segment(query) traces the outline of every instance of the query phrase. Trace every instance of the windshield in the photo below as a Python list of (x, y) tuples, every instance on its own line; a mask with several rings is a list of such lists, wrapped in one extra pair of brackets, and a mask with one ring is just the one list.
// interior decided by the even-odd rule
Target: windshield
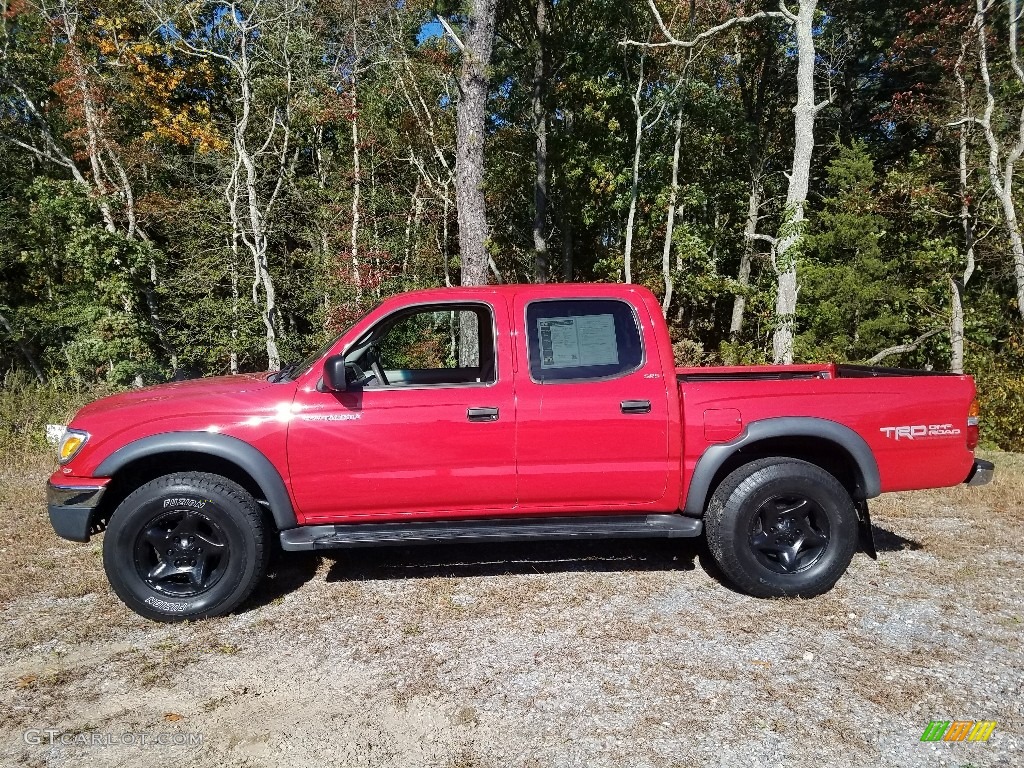
[(300, 362), (291, 366), (286, 369), (288, 375), (277, 380), (287, 379), (292, 380), (303, 375), (335, 345), (340, 338), (348, 333), (351, 329), (357, 323), (371, 311), (380, 305), (378, 304), (362, 315), (339, 333), (333, 336), (319, 348)]

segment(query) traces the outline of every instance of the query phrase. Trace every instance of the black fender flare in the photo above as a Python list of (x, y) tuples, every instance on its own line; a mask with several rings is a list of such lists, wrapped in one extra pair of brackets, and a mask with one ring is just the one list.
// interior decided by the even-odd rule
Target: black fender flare
[(259, 487), (265, 496), (278, 529), (283, 530), (296, 527), (298, 523), (292, 503), (280, 473), (265, 455), (256, 448), (240, 439), (218, 433), (199, 431), (181, 431), (158, 434), (136, 440), (118, 449), (100, 463), (93, 475), (100, 477), (111, 477), (126, 466), (140, 459), (175, 452), (185, 452), (212, 455), (230, 462), (248, 474)]
[(728, 442), (710, 446), (697, 462), (689, 486), (683, 512), (688, 516), (702, 517), (707, 500), (714, 490), (711, 486), (717, 473), (729, 458), (746, 447), (758, 442), (775, 438), (813, 438), (832, 442), (852, 457), (857, 469), (861, 500), (878, 496), (881, 492), (881, 483), (877, 462), (872, 451), (862, 436), (849, 427), (830, 420), (813, 417), (776, 417), (749, 423), (740, 436)]

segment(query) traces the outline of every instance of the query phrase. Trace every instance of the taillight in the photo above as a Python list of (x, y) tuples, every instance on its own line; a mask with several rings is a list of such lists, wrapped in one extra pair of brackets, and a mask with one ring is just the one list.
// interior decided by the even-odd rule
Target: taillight
[(979, 440), (979, 431), (980, 403), (976, 397), (970, 404), (967, 419), (967, 446), (969, 450), (973, 450), (977, 447)]

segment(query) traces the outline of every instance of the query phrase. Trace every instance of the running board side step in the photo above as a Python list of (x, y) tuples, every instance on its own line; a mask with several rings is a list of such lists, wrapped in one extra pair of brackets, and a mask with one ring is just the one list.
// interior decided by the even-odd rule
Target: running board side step
[(621, 516), (596, 515), (543, 518), (531, 517), (377, 523), (363, 523), (304, 526), (280, 532), (282, 549), (289, 551), (442, 543), (503, 542), (541, 540), (574, 540), (616, 538), (690, 538), (700, 536), (703, 530), (703, 521), (676, 514), (650, 514)]

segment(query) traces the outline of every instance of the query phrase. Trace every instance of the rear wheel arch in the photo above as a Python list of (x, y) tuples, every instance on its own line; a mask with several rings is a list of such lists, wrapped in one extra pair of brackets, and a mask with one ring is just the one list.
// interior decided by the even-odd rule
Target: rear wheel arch
[(94, 512), (94, 522), (102, 528), (113, 512), (124, 499), (142, 485), (154, 479), (175, 472), (202, 472), (221, 476), (239, 485), (257, 500), (264, 502), (269, 509), (269, 522), (279, 530), (294, 528), (299, 524), (282, 476), (266, 456), (252, 445), (232, 436), (203, 432), (169, 432), (137, 440), (122, 447), (105, 459), (94, 472), (95, 476), (113, 478), (100, 505)]
[(750, 423), (739, 437), (729, 442), (713, 445), (707, 449), (696, 465), (689, 486), (683, 512), (691, 516), (702, 517), (713, 494), (727, 476), (743, 465), (769, 457), (791, 458), (816, 465), (833, 476), (842, 484), (853, 499), (860, 501), (880, 495), (881, 485), (877, 462), (869, 446), (859, 434), (847, 426), (825, 419), (809, 417), (780, 417)]

